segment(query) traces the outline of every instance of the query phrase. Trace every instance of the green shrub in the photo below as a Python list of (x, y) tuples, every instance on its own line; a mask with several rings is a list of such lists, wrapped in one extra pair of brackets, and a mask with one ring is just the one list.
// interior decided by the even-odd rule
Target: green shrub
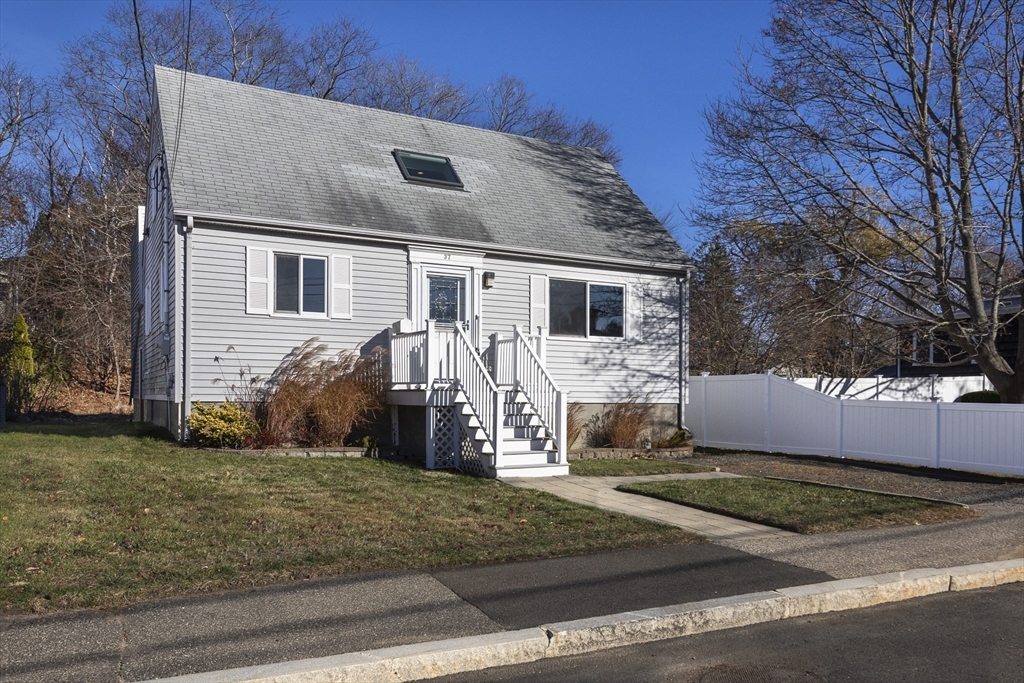
[(220, 405), (205, 405), (199, 402), (194, 402), (188, 420), (190, 437), (196, 445), (208, 447), (237, 448), (251, 444), (260, 433), (255, 419), (239, 405), (231, 402), (226, 402)]
[(984, 390), (965, 393), (958, 398), (955, 402), (966, 403), (1001, 403), (1001, 398), (997, 392), (989, 390)]

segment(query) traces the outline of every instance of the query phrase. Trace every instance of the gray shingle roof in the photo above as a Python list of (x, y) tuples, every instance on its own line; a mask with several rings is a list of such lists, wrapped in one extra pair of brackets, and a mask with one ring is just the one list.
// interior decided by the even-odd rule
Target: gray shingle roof
[[(287, 223), (313, 223), (515, 248), (534, 255), (569, 254), (681, 264), (687, 261), (683, 251), (609, 163), (597, 151), (276, 91), (188, 73), (178, 150), (174, 150), (182, 72), (157, 66), (155, 80), (166, 158), (176, 159), (171, 188), (175, 210), (180, 213), (221, 214)], [(465, 187), (463, 191), (405, 181), (391, 152), (396, 148), (449, 157)]]

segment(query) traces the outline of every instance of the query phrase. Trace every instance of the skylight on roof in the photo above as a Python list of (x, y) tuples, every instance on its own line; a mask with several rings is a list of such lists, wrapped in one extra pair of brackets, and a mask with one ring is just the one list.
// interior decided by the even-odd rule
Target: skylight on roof
[(400, 150), (394, 150), (394, 155), (404, 176), (408, 180), (419, 181), (448, 186), (462, 188), (463, 184), (452, 166), (450, 158), (423, 154)]

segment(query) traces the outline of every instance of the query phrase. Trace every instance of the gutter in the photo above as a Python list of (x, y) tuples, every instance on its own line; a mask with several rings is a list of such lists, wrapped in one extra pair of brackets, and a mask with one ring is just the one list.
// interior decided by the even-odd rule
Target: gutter
[[(189, 220), (194, 219), (217, 225), (284, 232), (357, 237), (368, 241), (390, 243), (406, 246), (414, 245), (431, 246), (446, 245), (496, 254), (505, 254), (523, 257), (523, 248), (466, 240), (444, 239), (363, 228), (356, 226), (342, 226), (310, 222), (294, 221), (283, 224), (280, 220), (196, 211), (187, 212)], [(548, 252), (544, 254), (528, 254), (531, 259), (547, 261), (568, 261), (574, 263), (589, 263), (636, 268), (676, 274), (694, 270), (695, 266), (689, 259), (684, 263), (672, 263), (600, 256), (563, 252)]]

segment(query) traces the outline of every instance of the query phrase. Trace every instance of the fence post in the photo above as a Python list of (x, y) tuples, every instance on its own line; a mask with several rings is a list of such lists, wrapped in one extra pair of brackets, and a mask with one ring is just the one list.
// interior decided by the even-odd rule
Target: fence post
[(568, 463), (568, 449), (567, 418), (567, 397), (565, 391), (561, 391), (557, 393), (558, 411), (557, 421), (558, 437), (558, 463), (564, 465)]
[(512, 377), (514, 389), (519, 390), (519, 350), (520, 334), (518, 325), (513, 325), (513, 332), (512, 357)]
[(491, 372), (492, 378), (497, 385), (500, 381), (499, 360), (498, 343), (502, 336), (496, 332), (489, 335), (489, 350), (491, 362)]
[(437, 375), (439, 359), (438, 348), (439, 344), (436, 344), (435, 321), (428, 319), (426, 322), (426, 326), (424, 342), (425, 368), (425, 374), (424, 381), (428, 390), (433, 386), (434, 380)]
[(7, 398), (6, 379), (0, 376), (0, 429), (5, 428), (6, 426), (6, 410)]
[(837, 423), (837, 449), (836, 454), (838, 458), (843, 458), (843, 445), (844, 415), (843, 411), (844, 402), (842, 396), (835, 398), (838, 402)]
[(771, 370), (767, 370), (765, 374), (765, 452), (771, 452), (771, 399)]
[(702, 404), (701, 427), (701, 435), (702, 447), (707, 447), (707, 380), (709, 373), (705, 371), (701, 373), (702, 379)]
[(935, 468), (941, 468), (941, 421), (940, 415), (941, 411), (941, 402), (936, 398), (932, 398), (935, 408), (934, 412), (935, 418), (935, 437), (934, 441), (935, 447)]

